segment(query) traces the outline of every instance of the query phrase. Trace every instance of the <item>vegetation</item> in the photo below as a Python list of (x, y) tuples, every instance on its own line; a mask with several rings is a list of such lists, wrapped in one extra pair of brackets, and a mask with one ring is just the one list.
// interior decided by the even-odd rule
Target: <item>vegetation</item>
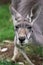
[(19, 64), (15, 64), (11, 62), (4, 60), (5, 61), (0, 61), (0, 65), (17, 65)]
[(14, 30), (13, 25), (11, 20), (11, 16), (9, 8), (9, 5), (1, 5), (0, 8), (0, 41), (4, 41), (2, 40), (8, 39), (13, 40), (14, 36)]

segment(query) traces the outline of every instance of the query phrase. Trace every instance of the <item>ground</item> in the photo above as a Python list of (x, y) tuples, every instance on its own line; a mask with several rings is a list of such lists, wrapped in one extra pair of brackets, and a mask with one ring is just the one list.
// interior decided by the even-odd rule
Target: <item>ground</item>
[[(7, 51), (3, 52), (0, 51), (0, 59), (3, 60), (11, 61), (11, 59), (13, 55), (14, 48), (14, 44), (11, 40), (11, 42), (6, 42), (5, 44), (5, 42), (1, 44), (0, 45), (1, 49), (5, 48), (9, 49)], [(26, 47), (25, 46), (25, 50), (27, 54), (27, 55), (35, 65), (41, 65), (43, 61), (43, 58), (39, 55), (33, 54), (30, 48), (28, 47), (30, 46)], [(27, 65), (27, 62), (23, 56), (24, 55), (19, 54), (21, 55), (17, 58), (16, 59), (17, 62), (22, 62), (26, 64)], [(32, 49), (33, 50), (32, 46), (33, 47), (35, 46), (32, 45), (30, 45)], [(38, 47), (37, 46), (37, 48), (38, 48)], [(35, 48), (34, 47), (34, 49), (35, 49)], [(30, 51), (31, 51), (31, 52), (30, 53)], [(32, 53), (32, 54), (31, 55), (31, 53)], [(9, 63), (10, 63), (10, 62), (9, 61)], [(36, 62), (37, 62), (37, 63), (36, 64)]]

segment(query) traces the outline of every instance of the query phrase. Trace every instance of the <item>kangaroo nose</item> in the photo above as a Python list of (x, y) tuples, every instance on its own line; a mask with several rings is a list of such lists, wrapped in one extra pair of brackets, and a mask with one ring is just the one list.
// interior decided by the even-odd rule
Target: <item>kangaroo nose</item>
[(19, 37), (19, 40), (22, 44), (25, 39), (25, 37)]

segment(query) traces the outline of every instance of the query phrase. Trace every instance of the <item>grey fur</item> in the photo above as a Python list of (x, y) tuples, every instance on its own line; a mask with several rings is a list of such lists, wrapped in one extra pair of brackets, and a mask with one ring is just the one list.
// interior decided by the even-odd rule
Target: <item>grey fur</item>
[[(12, 0), (12, 4), (11, 4), (17, 12), (21, 14), (23, 18), (24, 17), (25, 18), (28, 13), (30, 17), (31, 12), (30, 12), (32, 8), (33, 7), (35, 7), (33, 6), (37, 4), (37, 6), (36, 10), (39, 8), (41, 8), (40, 6), (42, 5), (43, 6), (41, 2), (43, 1), (40, 0)], [(33, 26), (33, 30), (32, 37), (33, 41), (37, 44), (43, 45), (43, 16), (42, 18), (43, 14), (42, 13), (43, 13), (43, 12), (42, 12), (43, 8), (42, 9), (38, 19), (36, 20)], [(34, 19), (36, 15), (35, 13), (39, 14), (38, 13), (39, 11), (40, 9), (38, 11), (38, 12), (36, 12), (33, 8), (33, 15), (32, 19)]]
[[(43, 7), (42, 7), (42, 9), (41, 9), (41, 6), (43, 6), (43, 0), (12, 0), (11, 5), (10, 5), (10, 10), (14, 20), (13, 21), (14, 22), (14, 26), (15, 26), (15, 22), (17, 22), (16, 25), (21, 24), (20, 27), (24, 27), (25, 25), (21, 25), (25, 23), (26, 24), (27, 23), (29, 26), (32, 26), (32, 30), (31, 30), (32, 32), (28, 32), (31, 33), (31, 34), (29, 38), (32, 38), (33, 43), (37, 45), (42, 45), (43, 46)], [(19, 47), (17, 47), (18, 44), (17, 44), (17, 38), (16, 38), (18, 36), (18, 34), (17, 35), (18, 31), (15, 31), (16, 32), (15, 38), (14, 38), (15, 47), (14, 47), (14, 54), (13, 56), (12, 59), (14, 61), (16, 59), (16, 56), (18, 56), (18, 48), (19, 50), (23, 55), (26, 59), (28, 61), (28, 63), (31, 63), (29, 65), (34, 65), (27, 56), (23, 50), (24, 50), (19, 48), (20, 47), (20, 44), (19, 44)], [(28, 15), (28, 18), (27, 15)], [(18, 22), (18, 21), (20, 21)], [(30, 40), (31, 41), (31, 39)], [(18, 14), (19, 14), (19, 15)], [(27, 18), (26, 17), (27, 17)], [(29, 19), (29, 20), (28, 19)], [(21, 22), (22, 22), (22, 23)], [(33, 23), (32, 22), (33, 22)], [(32, 24), (31, 23), (32, 23)], [(15, 28), (15, 27), (14, 27)]]

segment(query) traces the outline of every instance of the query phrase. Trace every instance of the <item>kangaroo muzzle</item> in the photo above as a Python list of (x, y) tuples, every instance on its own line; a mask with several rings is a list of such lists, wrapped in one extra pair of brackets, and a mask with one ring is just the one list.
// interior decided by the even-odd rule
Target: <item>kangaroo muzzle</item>
[(24, 28), (20, 28), (19, 31), (19, 40), (21, 44), (25, 41), (26, 37), (26, 30)]

